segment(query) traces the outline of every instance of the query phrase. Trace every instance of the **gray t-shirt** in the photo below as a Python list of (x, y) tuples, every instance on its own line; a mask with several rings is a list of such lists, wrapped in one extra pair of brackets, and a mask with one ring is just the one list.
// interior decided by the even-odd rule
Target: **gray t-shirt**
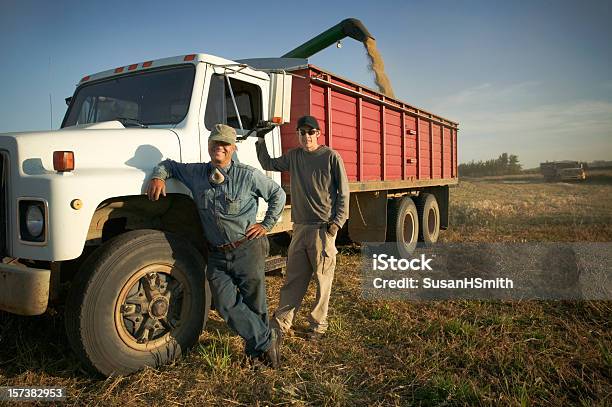
[(308, 152), (299, 147), (290, 150), (285, 154), (277, 158), (270, 157), (264, 140), (260, 139), (256, 144), (257, 155), (260, 163), (265, 170), (284, 171), (289, 171), (291, 178), (290, 189), (292, 222), (300, 224), (314, 224), (332, 222), (342, 227), (348, 218), (349, 200), (349, 185), (342, 158), (337, 152), (324, 145), (312, 152)]

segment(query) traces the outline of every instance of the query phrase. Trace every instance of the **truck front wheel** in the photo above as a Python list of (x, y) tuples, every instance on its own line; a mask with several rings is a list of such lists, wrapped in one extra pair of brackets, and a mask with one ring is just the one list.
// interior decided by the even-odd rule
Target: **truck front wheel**
[(397, 199), (393, 199), (388, 202), (387, 225), (387, 242), (396, 242), (398, 253), (401, 257), (409, 257), (414, 251), (417, 244), (419, 232), (419, 225), (417, 209), (412, 199), (408, 195)]
[(66, 305), (65, 319), (67, 335), (72, 347), (88, 370), (108, 376), (112, 374), (128, 374), (147, 366), (160, 366), (181, 355), (196, 342), (205, 324), (210, 306), (210, 294), (205, 275), (206, 265), (202, 256), (189, 242), (175, 235), (153, 230), (140, 230), (126, 233), (110, 240), (94, 252), (85, 262), (73, 282)]
[(417, 198), (416, 203), (421, 227), (419, 234), (419, 240), (429, 245), (438, 241), (440, 230), (440, 210), (434, 194), (424, 193)]

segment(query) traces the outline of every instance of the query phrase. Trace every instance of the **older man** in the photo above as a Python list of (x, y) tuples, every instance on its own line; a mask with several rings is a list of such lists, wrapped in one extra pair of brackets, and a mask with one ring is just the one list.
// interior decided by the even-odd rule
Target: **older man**
[(309, 318), (310, 326), (308, 337), (313, 340), (319, 340), (328, 328), (327, 315), (336, 259), (335, 239), (338, 230), (342, 228), (348, 216), (349, 194), (348, 181), (342, 159), (338, 153), (327, 146), (317, 144), (321, 134), (318, 122), (313, 116), (304, 116), (297, 121), (297, 136), (301, 147), (289, 150), (285, 155), (278, 158), (270, 158), (263, 136), (258, 139), (256, 146), (259, 161), (265, 170), (289, 171), (291, 178), (291, 211), (294, 224), (292, 239), (288, 252), (287, 277), (280, 293), (280, 303), (274, 314), (274, 320), (284, 335), (288, 333), (308, 287), (310, 280), (314, 277), (317, 284), (316, 299)]
[[(184, 164), (169, 160), (162, 161), (155, 169), (148, 187), (149, 199), (156, 201), (161, 194), (165, 196), (165, 180), (171, 177), (178, 179), (190, 189), (197, 204), (205, 236), (209, 244), (207, 275), (217, 310), (232, 329), (246, 341), (245, 350), (250, 357), (263, 357), (273, 368), (280, 365), (280, 352), (276, 332), (269, 327), (265, 286), (264, 264), (269, 248), (266, 232), (274, 226), (285, 204), (285, 193), (279, 186), (257, 169), (231, 160), (236, 148), (236, 133), (233, 128), (219, 123), (211, 132), (208, 143), (211, 161), (207, 163)], [(259, 196), (269, 204), (262, 223), (255, 223)]]

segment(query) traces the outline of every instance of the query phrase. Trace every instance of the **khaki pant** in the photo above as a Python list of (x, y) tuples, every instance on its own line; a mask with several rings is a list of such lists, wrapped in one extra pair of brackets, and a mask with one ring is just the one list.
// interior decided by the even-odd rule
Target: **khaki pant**
[(317, 286), (315, 303), (311, 311), (309, 320), (311, 328), (316, 332), (324, 333), (328, 328), (327, 318), (328, 308), (336, 261), (335, 236), (328, 234), (325, 226), (315, 225), (294, 224), (292, 240), (288, 250), (287, 275), (284, 284), (280, 291), (280, 303), (274, 314), (274, 321), (283, 332), (288, 332), (293, 323), (309, 284), (313, 276)]

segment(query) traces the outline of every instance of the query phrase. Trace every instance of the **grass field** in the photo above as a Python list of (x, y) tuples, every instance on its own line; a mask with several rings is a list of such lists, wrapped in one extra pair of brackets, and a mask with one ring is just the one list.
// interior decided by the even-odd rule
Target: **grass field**
[[(142, 371), (129, 377), (91, 378), (82, 372), (67, 343), (60, 314), (26, 318), (0, 314), (0, 386), (66, 386), (70, 404), (117, 405), (527, 405), (612, 405), (612, 302), (550, 302), (538, 301), (510, 302), (464, 301), (429, 302), (367, 301), (360, 297), (360, 258), (354, 249), (341, 248), (330, 312), (330, 330), (322, 343), (310, 343), (298, 337), (285, 340), (283, 369), (252, 368), (242, 355), (242, 343), (214, 312), (198, 346), (188, 355), (170, 366)], [(451, 191), (451, 228), (442, 233), (442, 242), (612, 241), (612, 183), (605, 174), (586, 183), (545, 183), (536, 177), (486, 179), (463, 181)], [(268, 277), (268, 291), (271, 309), (276, 306), (281, 277)], [(305, 314), (301, 312), (297, 326), (305, 326)], [(306, 306), (312, 300), (311, 289)]]

